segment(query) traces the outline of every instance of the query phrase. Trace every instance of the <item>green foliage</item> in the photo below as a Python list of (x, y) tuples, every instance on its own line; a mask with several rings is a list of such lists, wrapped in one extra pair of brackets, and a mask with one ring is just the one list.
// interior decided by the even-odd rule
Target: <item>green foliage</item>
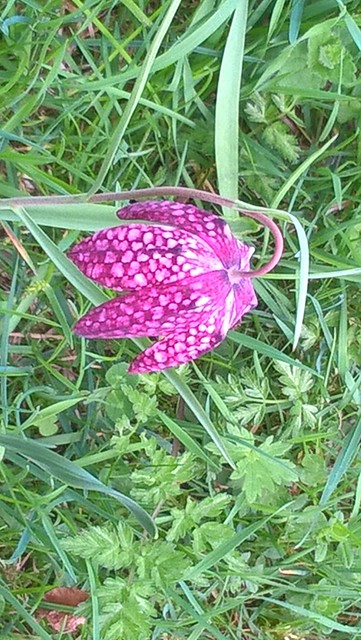
[(221, 543), (231, 539), (233, 534), (233, 530), (231, 526), (228, 526), (222, 523), (208, 522), (210, 523), (204, 523), (195, 529), (193, 535), (193, 549), (198, 554), (205, 552), (208, 548), (215, 549)]
[[(75, 536), (62, 540), (62, 547), (78, 558), (89, 559), (97, 566), (118, 573), (120, 569), (127, 579), (118, 576), (106, 578), (98, 593), (99, 610), (102, 627), (102, 638), (118, 638), (120, 632), (131, 638), (146, 638), (150, 631), (153, 618), (157, 615), (156, 606), (165, 596), (168, 587), (173, 585), (181, 578), (189, 563), (183, 552), (176, 550), (171, 543), (159, 540), (153, 541), (136, 540), (130, 528), (120, 523), (117, 528), (108, 525), (91, 527)], [(82, 605), (79, 612), (89, 613), (89, 605)]]
[(313, 486), (321, 485), (325, 481), (327, 477), (327, 471), (325, 466), (325, 462), (323, 456), (319, 454), (311, 452), (306, 452), (304, 457), (302, 461), (302, 470), (300, 470), (300, 478), (303, 483), (312, 487)]
[(345, 33), (337, 29), (330, 32), (326, 27), (325, 30), (317, 33), (308, 39), (308, 67), (318, 75), (321, 79), (335, 83), (337, 85), (339, 81), (347, 85), (352, 85), (356, 79), (356, 67), (351, 54), (344, 45), (342, 40), (345, 40)]
[(286, 100), (283, 95), (264, 96), (259, 93), (255, 93), (247, 103), (245, 111), (251, 123), (256, 123), (262, 125), (262, 140), (265, 145), (279, 154), (286, 162), (293, 163), (297, 161), (301, 152), (297, 138), (291, 131), (289, 125), (290, 119), (297, 121), (298, 119), (295, 112), (294, 105), (294, 101)]
[(232, 446), (232, 451), (236, 464), (236, 469), (232, 472), (230, 477), (237, 491), (242, 491), (247, 502), (251, 506), (260, 500), (264, 505), (278, 493), (277, 487), (281, 485), (287, 486), (296, 481), (298, 476), (295, 470), (295, 464), (285, 456), (291, 447), (287, 443), (275, 442), (273, 436), (268, 436), (260, 446), (256, 447), (253, 434), (243, 428), (228, 427), (229, 432), (237, 443)]
[[(271, 435), (259, 448), (259, 451), (249, 450), (237, 461), (237, 469), (231, 475), (231, 479), (235, 481), (240, 480), (246, 498), (250, 505), (263, 495), (263, 502), (270, 494), (274, 493), (276, 485), (288, 485), (298, 477), (293, 471), (294, 465), (281, 456), (288, 450), (287, 446), (278, 443), (274, 443)], [(265, 478), (267, 478), (266, 488), (265, 486)]]
[(109, 525), (91, 527), (75, 536), (64, 539), (61, 544), (65, 550), (80, 558), (91, 559), (96, 564), (103, 568), (115, 571), (121, 569), (126, 569), (130, 574), (135, 575), (141, 582), (153, 584), (155, 590), (163, 589), (177, 581), (189, 564), (183, 553), (175, 550), (171, 543), (159, 540), (153, 541), (136, 540), (131, 529), (125, 525), (119, 523), (116, 528)]
[(298, 160), (299, 156), (299, 151), (296, 137), (288, 132), (287, 128), (282, 122), (275, 122), (265, 129), (263, 136), (265, 143), (278, 152), (283, 155), (284, 159), (292, 163)]
[(128, 419), (133, 418), (139, 423), (143, 423), (149, 418), (154, 417), (157, 413), (157, 402), (156, 395), (150, 395), (145, 385), (140, 384), (138, 376), (131, 376), (126, 374), (127, 364), (121, 363), (112, 366), (106, 373), (106, 380), (112, 387), (106, 397), (106, 411), (109, 418), (115, 423), (119, 418), (120, 422), (125, 415)]
[(135, 499), (155, 506), (160, 501), (170, 497), (175, 497), (183, 494), (184, 489), (182, 485), (194, 479), (201, 473), (201, 469), (198, 469), (193, 458), (190, 453), (185, 453), (177, 457), (170, 455), (162, 449), (157, 448), (157, 444), (155, 440), (144, 442), (146, 449), (146, 453), (152, 458), (143, 468), (133, 472), (131, 478), (133, 486), (132, 495)]
[(112, 366), (106, 373), (105, 377), (111, 388), (106, 396), (106, 412), (108, 417), (120, 427), (124, 420), (131, 420), (137, 424), (142, 424), (155, 417), (158, 413), (157, 393), (162, 393), (167, 395), (171, 395), (173, 391), (171, 385), (165, 380), (161, 378), (159, 374), (146, 375), (131, 375), (127, 374), (128, 365), (123, 362)]
[(264, 377), (259, 377), (251, 370), (245, 367), (239, 376), (228, 375), (227, 384), (220, 380), (220, 378), (216, 388), (223, 398), (226, 404), (230, 409), (230, 415), (235, 423), (239, 422), (241, 425), (258, 424), (261, 422), (265, 414), (267, 398), (269, 397), (270, 392), (268, 379)]
[(92, 560), (101, 567), (114, 570), (126, 567), (132, 564), (134, 552), (134, 536), (131, 530), (120, 523), (116, 529), (113, 525), (103, 526), (94, 526), (76, 536), (63, 540), (62, 545), (65, 550), (79, 557)]
[(314, 379), (309, 373), (283, 363), (278, 363), (275, 367), (280, 374), (279, 381), (281, 385), (282, 394), (286, 396), (292, 403), (290, 411), (291, 420), (290, 423), (293, 433), (297, 433), (302, 426), (312, 428), (315, 426), (316, 422), (317, 407), (307, 403), (308, 392), (312, 387), (314, 383)]
[(98, 592), (100, 613), (99, 620), (102, 630), (101, 637), (105, 640), (117, 640), (121, 637), (126, 637), (132, 640), (145, 640), (149, 637), (153, 620), (156, 616), (156, 608), (151, 604), (150, 596), (153, 595), (147, 583), (138, 583), (129, 587), (125, 580), (118, 577), (113, 579), (109, 578), (105, 580), (104, 585), (100, 588)]
[(231, 497), (226, 494), (220, 494), (206, 498), (197, 502), (188, 496), (185, 506), (181, 509), (177, 508), (171, 508), (171, 514), (172, 524), (167, 534), (167, 540), (176, 541), (184, 537), (197, 527), (201, 521), (207, 518), (211, 520), (211, 526), (213, 526), (215, 521), (224, 511), (231, 501)]

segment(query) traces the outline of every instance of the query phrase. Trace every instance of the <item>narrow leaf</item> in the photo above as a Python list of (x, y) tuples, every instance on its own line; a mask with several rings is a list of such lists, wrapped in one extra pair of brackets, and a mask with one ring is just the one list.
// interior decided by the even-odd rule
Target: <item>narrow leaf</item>
[(194, 439), (182, 428), (173, 420), (164, 413), (159, 411), (159, 417), (173, 434), (186, 448), (189, 451), (195, 456), (201, 459), (215, 471), (219, 471), (219, 468)]
[[(240, 90), (241, 82), (248, 8), (248, 0), (240, 0), (234, 14), (224, 50), (220, 72), (217, 91), (215, 121), (215, 154), (219, 189), (219, 193), (224, 196), (234, 198), (238, 197), (239, 165), (239, 114)], [(237, 215), (233, 212), (233, 216)]]
[(29, 439), (18, 436), (1, 434), (0, 437), (0, 445), (5, 447), (31, 461), (60, 481), (69, 486), (82, 489), (84, 491), (97, 491), (115, 498), (118, 501), (124, 506), (131, 511), (140, 524), (151, 536), (155, 535), (156, 531), (155, 525), (153, 521), (146, 511), (130, 498), (112, 488), (105, 485), (96, 478), (73, 462), (48, 449), (42, 445)]
[(355, 427), (347, 436), (343, 447), (339, 453), (332, 469), (329, 475), (328, 480), (324, 489), (319, 503), (322, 507), (326, 505), (329, 499), (337, 487), (342, 478), (347, 471), (356, 455), (357, 455), (361, 439), (361, 418)]

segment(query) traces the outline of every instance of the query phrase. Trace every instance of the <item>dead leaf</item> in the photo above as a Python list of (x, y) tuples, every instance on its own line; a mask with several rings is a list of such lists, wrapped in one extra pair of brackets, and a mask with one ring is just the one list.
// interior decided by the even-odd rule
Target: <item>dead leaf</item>
[(88, 593), (82, 590), (77, 588), (57, 587), (47, 592), (44, 597), (44, 600), (51, 603), (75, 607), (80, 603), (88, 599), (89, 595)]

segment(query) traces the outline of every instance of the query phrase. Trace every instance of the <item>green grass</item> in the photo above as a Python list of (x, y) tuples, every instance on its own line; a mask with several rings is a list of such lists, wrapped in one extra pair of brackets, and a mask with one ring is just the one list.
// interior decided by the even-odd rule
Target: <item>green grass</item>
[[(0, 507), (0, 635), (4, 638), (120, 640), (297, 640), (361, 638), (361, 483), (360, 479), (361, 329), (360, 95), (361, 19), (359, 1), (212, 0), (152, 3), (110, 0), (14, 3), (2, 2), (0, 17), (0, 283), (1, 502)], [(124, 191), (167, 186), (200, 189), (240, 200), (240, 208), (267, 210), (284, 229), (286, 250), (278, 269), (255, 282), (259, 304), (213, 353), (177, 370), (148, 375), (127, 375), (127, 365), (146, 341), (85, 341), (71, 334), (72, 323), (92, 305), (101, 303), (109, 295), (82, 275), (65, 256), (69, 247), (86, 233), (118, 223), (114, 213)], [(270, 256), (269, 234), (219, 201), (219, 206), (203, 205), (224, 214), (237, 235), (256, 246), (255, 265)], [(58, 587), (77, 587), (90, 597), (76, 608), (65, 600), (54, 605), (43, 600), (47, 590)], [(75, 634), (50, 626), (49, 610), (86, 618)]]

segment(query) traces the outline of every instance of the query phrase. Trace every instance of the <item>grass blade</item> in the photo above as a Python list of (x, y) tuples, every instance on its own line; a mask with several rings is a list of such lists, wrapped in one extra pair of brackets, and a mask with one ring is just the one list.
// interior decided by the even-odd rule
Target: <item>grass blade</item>
[(0, 434), (0, 445), (18, 454), (31, 461), (47, 472), (52, 476), (67, 485), (85, 491), (96, 491), (105, 494), (114, 498), (129, 510), (130, 510), (139, 523), (150, 535), (154, 536), (156, 532), (155, 524), (146, 511), (130, 498), (112, 488), (105, 485), (95, 477), (85, 470), (80, 467), (76, 464), (32, 440), (20, 436)]
[(289, 32), (289, 38), (290, 44), (294, 44), (298, 37), (302, 20), (303, 11), (304, 7), (304, 0), (292, 0), (292, 5), (290, 17)]
[(307, 609), (303, 607), (272, 598), (262, 597), (263, 600), (292, 611), (293, 613), (306, 618), (311, 621), (316, 622), (326, 628), (336, 631), (341, 631), (348, 634), (352, 634), (356, 638), (355, 628), (351, 626), (347, 626), (340, 623), (317, 612)]
[(360, 418), (356, 426), (347, 436), (343, 447), (339, 453), (335, 461), (320, 499), (320, 506), (325, 506), (344, 475), (347, 471), (358, 452), (358, 448), (361, 440), (361, 420)]
[(290, 505), (287, 503), (266, 518), (258, 520), (257, 522), (246, 527), (237, 533), (231, 538), (225, 542), (220, 544), (184, 575), (182, 580), (193, 580), (199, 577), (203, 572), (208, 570), (222, 559), (226, 555), (255, 533), (259, 529), (264, 527), (268, 522), (282, 511)]
[(5, 582), (0, 578), (0, 594), (13, 608), (16, 611), (20, 614), (22, 618), (38, 636), (42, 640), (52, 640), (52, 638), (28, 612), (22, 604), (12, 594), (9, 590)]
[(219, 468), (194, 439), (182, 428), (173, 420), (164, 413), (159, 411), (159, 416), (160, 418), (170, 431), (195, 457), (199, 457), (201, 459), (215, 471), (219, 471)]
[(230, 331), (228, 334), (228, 338), (240, 345), (252, 350), (256, 351), (272, 359), (278, 360), (292, 366), (297, 367), (305, 371), (308, 371), (314, 375), (318, 376), (319, 375), (316, 371), (297, 360), (285, 354), (274, 347), (254, 338), (240, 332)]
[(229, 463), (232, 468), (235, 468), (234, 462), (221, 439), (208, 415), (203, 408), (188, 386), (175, 371), (167, 370), (163, 372), (165, 376), (175, 388), (208, 434), (215, 445), (225, 460)]
[(157, 30), (155, 36), (137, 77), (130, 97), (126, 104), (124, 111), (117, 125), (110, 141), (108, 151), (99, 170), (97, 178), (88, 193), (88, 195), (94, 194), (100, 189), (107, 174), (132, 117), (141, 97), (143, 91), (148, 81), (153, 65), (162, 42), (166, 35), (176, 13), (182, 0), (172, 0), (161, 24)]
[[(239, 116), (240, 88), (241, 84), (248, 5), (248, 0), (240, 0), (234, 14), (224, 50), (217, 89), (215, 120), (215, 153), (218, 179), (219, 193), (224, 196), (234, 198), (238, 197), (239, 165)], [(233, 212), (233, 216), (238, 215)]]

